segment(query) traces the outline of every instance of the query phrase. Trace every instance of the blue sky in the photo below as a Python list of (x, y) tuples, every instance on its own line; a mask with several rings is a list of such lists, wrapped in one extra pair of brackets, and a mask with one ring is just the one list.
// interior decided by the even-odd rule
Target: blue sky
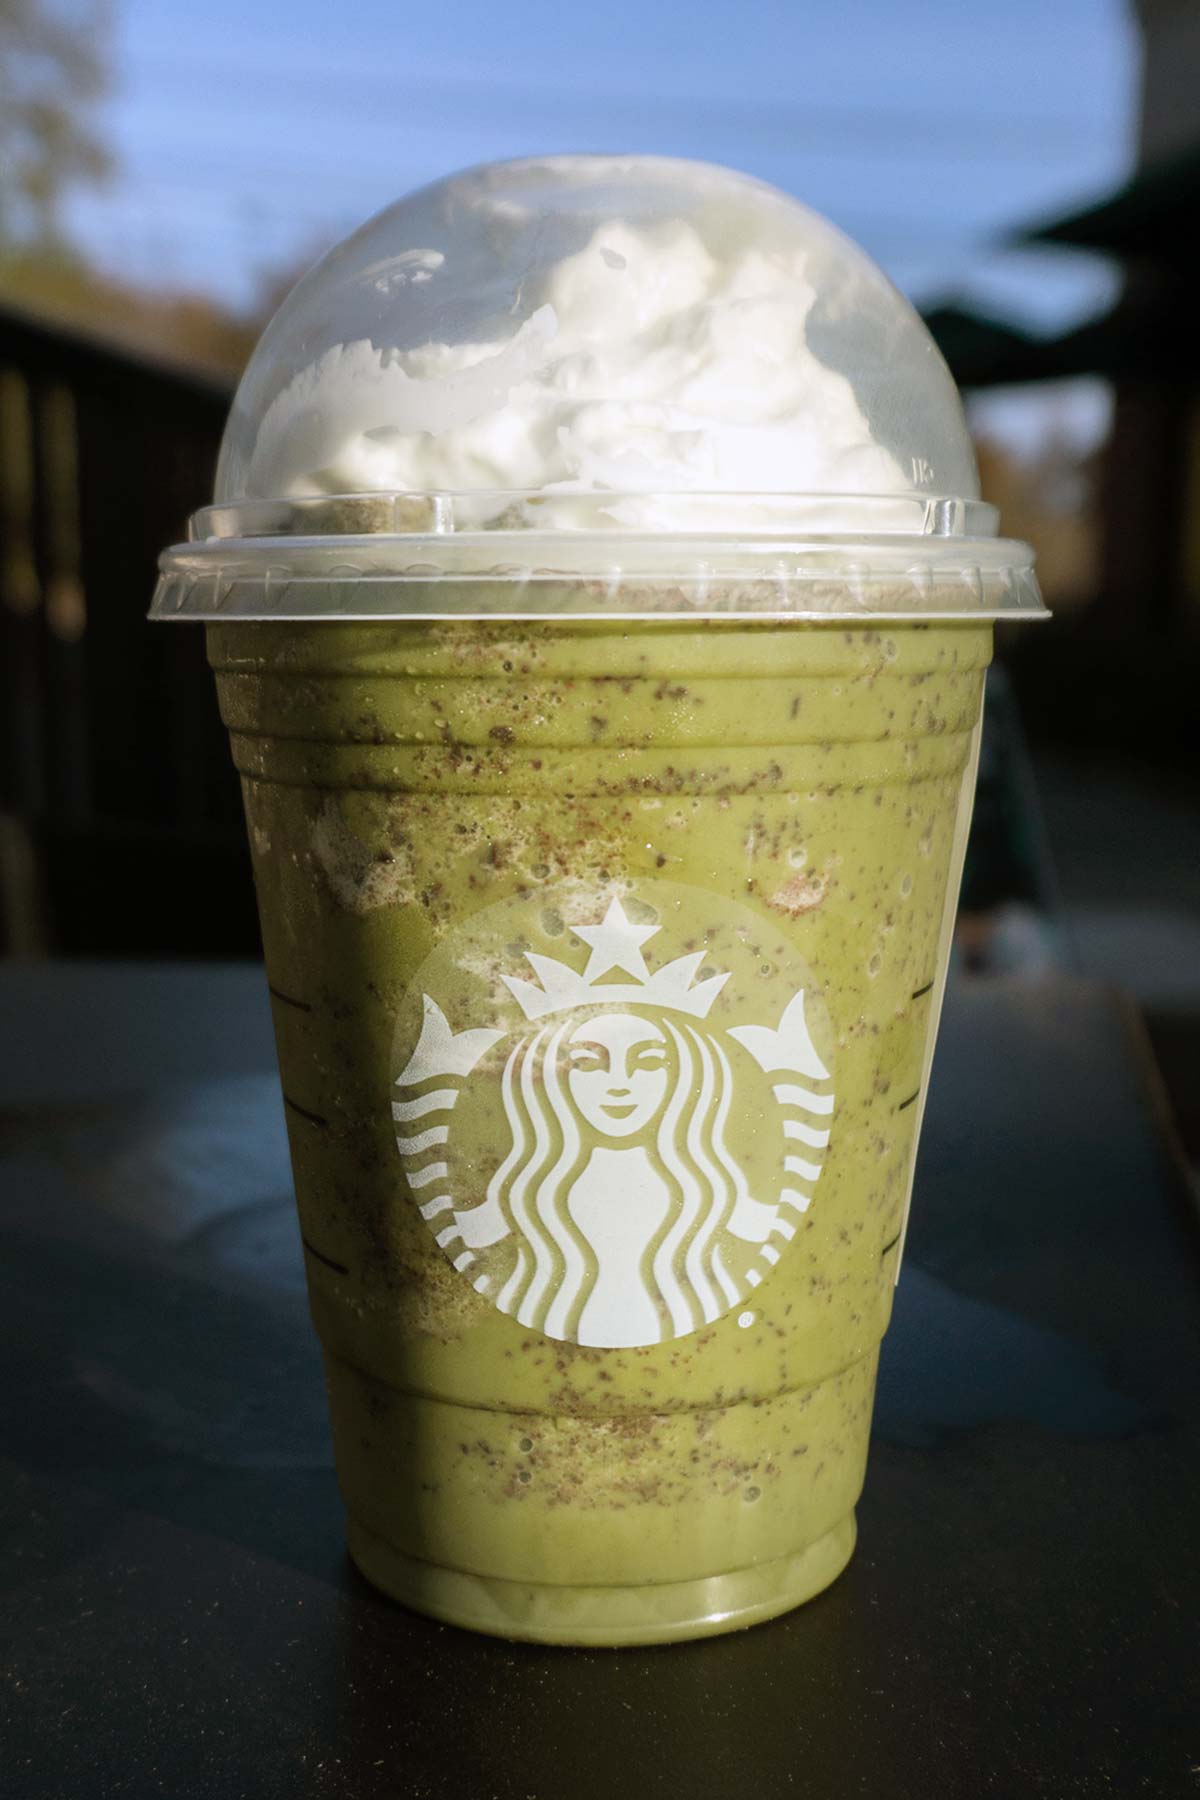
[(73, 201), (69, 221), (99, 261), (138, 280), (203, 288), (243, 306), (266, 273), (297, 266), (406, 189), (478, 160), (545, 150), (647, 150), (727, 162), (776, 183), (831, 216), (919, 300), (954, 292), (1053, 330), (1102, 305), (1110, 289), (1105, 268), (1084, 257), (1000, 253), (996, 243), (1011, 225), (1057, 211), (1118, 181), (1132, 162), (1138, 51), (1124, 0), (791, 0), (636, 0), (509, 0), (425, 0), (288, 0), (116, 0), (116, 87), (103, 116), (119, 165), (109, 189)]

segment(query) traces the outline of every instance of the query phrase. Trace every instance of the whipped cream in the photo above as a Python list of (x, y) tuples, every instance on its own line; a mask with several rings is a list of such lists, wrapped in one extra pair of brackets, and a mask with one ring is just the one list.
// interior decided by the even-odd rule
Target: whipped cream
[[(272, 497), (435, 491), (477, 494), (472, 523), (482, 525), (510, 504), (494, 491), (534, 490), (546, 524), (570, 523), (570, 495), (613, 492), (606, 521), (630, 529), (670, 529), (672, 493), (881, 495), (911, 491), (912, 477), (873, 436), (848, 379), (819, 360), (807, 339), (818, 292), (805, 247), (737, 244), (721, 253), (720, 237), (682, 219), (643, 226), (616, 219), (598, 225), (583, 246), (534, 274), (516, 297), (523, 320), (507, 335), (397, 349), (368, 338), (333, 346), (296, 375), (271, 403), (261, 421), (248, 470), (247, 492)], [(455, 292), (454, 254), (417, 248), (405, 251), (382, 278), (391, 294), (421, 283), (422, 298)]]

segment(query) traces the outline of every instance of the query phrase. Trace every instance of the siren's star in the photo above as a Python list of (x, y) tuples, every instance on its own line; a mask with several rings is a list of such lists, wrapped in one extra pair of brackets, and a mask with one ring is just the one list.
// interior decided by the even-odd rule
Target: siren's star
[(623, 970), (642, 981), (649, 981), (649, 972), (640, 947), (661, 928), (655, 925), (639, 926), (627, 918), (619, 898), (613, 898), (602, 923), (592, 926), (572, 926), (573, 934), (589, 946), (591, 953), (583, 977), (584, 982), (591, 983), (615, 967)]

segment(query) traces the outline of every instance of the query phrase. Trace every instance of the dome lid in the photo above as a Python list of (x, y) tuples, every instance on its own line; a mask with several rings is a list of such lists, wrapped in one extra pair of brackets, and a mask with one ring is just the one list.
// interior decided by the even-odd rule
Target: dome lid
[[(819, 215), (771, 186), (724, 168), (665, 157), (572, 155), (481, 165), (401, 199), (334, 248), (292, 291), (264, 332), (240, 383), (223, 440), (214, 503), (193, 517), (190, 544), (168, 552), (155, 612), (207, 616), (206, 579), (225, 613), (286, 617), (284, 592), (306, 617), (429, 612), (429, 596), (402, 598), (398, 584), (447, 583), (446, 610), (471, 613), (465, 582), (491, 583), (488, 611), (503, 610), (495, 583), (524, 583), (523, 612), (571, 610), (562, 583), (606, 584), (622, 603), (583, 600), (604, 610), (663, 610), (663, 582), (690, 583), (691, 605), (724, 584), (719, 606), (771, 607), (762, 582), (789, 585), (785, 611), (812, 611), (815, 587), (831, 581), (910, 582), (917, 611), (935, 575), (974, 592), (931, 610), (1040, 610), (1027, 547), (995, 539), (996, 510), (980, 501), (973, 450), (955, 383), (919, 315), (866, 255)], [(729, 583), (759, 583), (755, 597), (738, 601)], [(535, 604), (527, 592), (537, 582), (559, 586)]]
[[(768, 185), (721, 167), (657, 157), (563, 156), (483, 166), (435, 183), (389, 207), (331, 252), (292, 291), (264, 333), (241, 382), (225, 436), (217, 478), (217, 502), (390, 492), (512, 493), (759, 494), (979, 498), (974, 456), (955, 384), (919, 315), (867, 256), (818, 214)], [(664, 529), (663, 508), (620, 506), (592, 516), (618, 527)], [(487, 524), (487, 503), (470, 509), (473, 522)], [(863, 523), (883, 515), (866, 503)]]

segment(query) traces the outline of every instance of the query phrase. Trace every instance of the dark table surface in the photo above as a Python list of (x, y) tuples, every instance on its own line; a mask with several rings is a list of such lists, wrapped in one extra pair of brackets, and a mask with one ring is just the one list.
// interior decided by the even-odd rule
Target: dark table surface
[(307, 1320), (264, 988), (257, 968), (58, 967), (0, 968), (0, 1344), (0, 1792), (9, 1800), (459, 1797), (463, 1800), (626, 1800), (872, 1796), (874, 1800), (1200, 1795), (1200, 1513), (1200, 1262), (1193, 1199), (1171, 1147), (1136, 1021), (1104, 991), (1081, 983), (963, 985), (949, 1001), (925, 1131), (909, 1250), (882, 1372), (857, 1556), (833, 1589), (790, 1616), (731, 1637), (650, 1651), (552, 1651), (479, 1639), (406, 1613), (368, 1588), (344, 1558), (317, 1351)]

